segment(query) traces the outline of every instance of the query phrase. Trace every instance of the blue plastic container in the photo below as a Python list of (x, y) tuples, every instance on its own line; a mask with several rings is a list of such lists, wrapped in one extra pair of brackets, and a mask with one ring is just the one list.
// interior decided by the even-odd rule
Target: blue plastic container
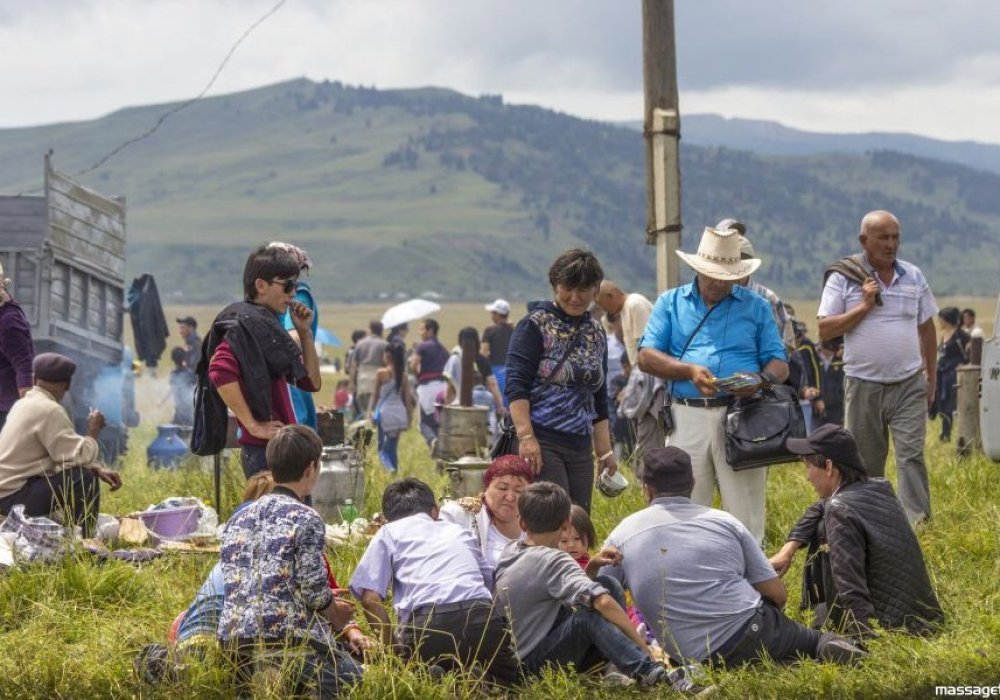
[(158, 426), (158, 435), (147, 449), (147, 461), (151, 467), (173, 469), (190, 453), (188, 445), (180, 436), (181, 426), (166, 424)]

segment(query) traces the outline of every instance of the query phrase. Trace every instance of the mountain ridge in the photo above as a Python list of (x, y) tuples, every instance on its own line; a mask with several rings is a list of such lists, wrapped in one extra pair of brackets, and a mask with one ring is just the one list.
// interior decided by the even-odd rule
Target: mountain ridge
[[(610, 276), (636, 291), (654, 293), (653, 248), (645, 245), (644, 146), (636, 131), (525, 105), (506, 105), (500, 95), (468, 96), (446, 88), (376, 89), (302, 79), (205, 99), (174, 115), (151, 137), (128, 148), (82, 182), (106, 194), (127, 196), (129, 273), (153, 272), (166, 299), (214, 303), (238, 296), (241, 267), (249, 249), (266, 240), (292, 240), (308, 248), (317, 265), (310, 280), (319, 297), (350, 301), (435, 291), (451, 299), (529, 298), (547, 295), (546, 269), (557, 253), (575, 244), (593, 248)], [(684, 250), (694, 250), (702, 227), (730, 215), (744, 220), (765, 263), (757, 278), (787, 296), (816, 296), (823, 266), (856, 247), (856, 225), (864, 211), (885, 207), (899, 213), (904, 225), (903, 257), (923, 266), (938, 293), (993, 293), (1000, 206), (993, 203), (1000, 176), (934, 160), (879, 150), (855, 154), (772, 156), (717, 146), (695, 146), (686, 135), (681, 149)], [(0, 191), (18, 192), (38, 185), (42, 153), (54, 147), (56, 166), (69, 174), (84, 169), (125, 139), (144, 131), (172, 104), (124, 108), (97, 120), (0, 131)]]

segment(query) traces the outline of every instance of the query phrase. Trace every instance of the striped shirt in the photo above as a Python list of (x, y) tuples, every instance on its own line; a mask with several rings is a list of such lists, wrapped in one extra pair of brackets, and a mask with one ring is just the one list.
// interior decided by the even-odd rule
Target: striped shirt
[[(883, 306), (874, 306), (858, 324), (844, 335), (844, 365), (846, 375), (858, 379), (883, 383), (894, 383), (911, 377), (923, 368), (917, 326), (934, 317), (938, 310), (933, 294), (923, 274), (917, 266), (897, 259), (892, 281), (887, 285), (878, 280), (883, 302)], [(861, 286), (838, 273), (832, 273), (826, 282), (817, 314), (818, 318), (841, 315), (864, 302)]]

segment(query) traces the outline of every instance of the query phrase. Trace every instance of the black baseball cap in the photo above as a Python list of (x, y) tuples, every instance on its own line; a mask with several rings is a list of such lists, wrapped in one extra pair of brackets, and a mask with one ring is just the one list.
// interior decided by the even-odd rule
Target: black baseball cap
[(197, 328), (197, 323), (196, 319), (190, 316), (185, 317), (176, 319), (176, 323), (183, 324), (189, 325), (194, 328)]
[(690, 456), (683, 450), (675, 446), (649, 449), (643, 457), (643, 482), (648, 483), (655, 482), (665, 491), (682, 493), (691, 491), (694, 486), (693, 471)]
[(851, 469), (867, 475), (867, 471), (861, 458), (855, 438), (843, 427), (832, 424), (826, 424), (816, 429), (805, 438), (790, 438), (786, 440), (785, 446), (788, 451), (799, 456), (818, 454), (830, 460), (840, 469)]

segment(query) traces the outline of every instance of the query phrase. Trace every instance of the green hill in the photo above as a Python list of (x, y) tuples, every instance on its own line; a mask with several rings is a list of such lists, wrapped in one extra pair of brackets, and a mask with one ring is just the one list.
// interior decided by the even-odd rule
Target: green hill
[[(239, 295), (242, 262), (253, 244), (278, 238), (306, 246), (317, 264), (310, 280), (322, 299), (347, 301), (434, 291), (455, 299), (526, 298), (546, 293), (545, 272), (552, 257), (570, 244), (593, 247), (612, 276), (648, 293), (654, 289), (653, 248), (644, 245), (643, 143), (635, 131), (532, 107), (504, 105), (500, 96), (469, 97), (445, 89), (381, 90), (300, 80), (201, 101), (168, 120), (153, 136), (131, 147), (81, 180), (101, 191), (128, 198), (129, 272), (154, 272), (164, 296), (174, 300), (216, 302)], [(816, 296), (823, 265), (855, 247), (857, 222), (865, 211), (882, 206), (897, 212), (905, 226), (903, 256), (921, 265), (939, 294), (994, 294), (1000, 238), (1000, 176), (951, 164), (888, 152), (793, 157), (759, 156), (748, 152), (683, 146), (682, 164), (685, 249), (695, 248), (702, 227), (730, 214), (744, 219), (765, 262), (759, 278), (787, 296)], [(40, 185), (42, 154), (51, 147), (57, 167), (72, 174), (88, 166), (119, 143), (148, 129), (169, 105), (125, 109), (89, 122), (0, 130), (0, 192), (18, 192)]]

